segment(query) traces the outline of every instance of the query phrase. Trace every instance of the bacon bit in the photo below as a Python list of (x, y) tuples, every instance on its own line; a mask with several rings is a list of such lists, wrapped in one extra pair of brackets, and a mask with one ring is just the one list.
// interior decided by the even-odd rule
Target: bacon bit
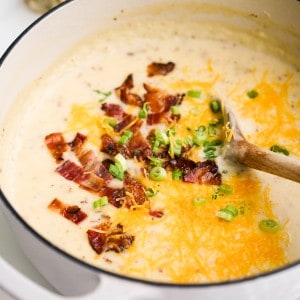
[(106, 167), (104, 166), (100, 160), (98, 160), (93, 150), (89, 150), (81, 154), (78, 158), (84, 169), (84, 172), (89, 173), (93, 173), (99, 177), (100, 177), (105, 180), (106, 183), (112, 179), (113, 178)]
[(184, 97), (184, 94), (182, 94), (172, 95), (165, 91), (158, 88), (151, 87), (150, 85), (144, 83), (144, 87), (147, 92), (145, 95), (145, 100), (149, 105), (152, 114), (155, 114), (169, 111), (172, 106), (180, 105)]
[[(87, 231), (89, 242), (91, 246), (97, 254), (101, 254), (102, 252), (113, 251), (119, 253), (129, 248), (129, 246), (134, 242), (134, 236), (124, 233), (122, 224), (117, 224), (117, 226), (113, 228), (108, 228), (107, 232), (100, 232), (96, 230), (98, 229), (93, 230), (91, 229)], [(100, 227), (101, 230), (101, 224)]]
[(133, 121), (138, 118), (128, 114), (127, 113), (123, 120), (116, 124), (115, 128), (114, 126), (114, 131), (117, 132), (121, 132), (123, 129), (131, 127), (129, 125), (135, 122)]
[(221, 185), (222, 183), (221, 175), (218, 171), (218, 167), (214, 161), (208, 160), (206, 161), (197, 163), (195, 168), (191, 171), (183, 175), (183, 181), (186, 182), (204, 184)]
[(183, 157), (179, 157), (181, 158), (171, 160), (169, 163), (170, 169), (180, 169), (183, 173), (183, 181), (186, 182), (204, 184), (220, 185), (222, 182), (221, 174), (218, 171), (218, 167), (214, 161), (210, 160), (202, 162), (195, 162), (189, 159)]
[(154, 211), (150, 210), (149, 213), (150, 216), (157, 218), (162, 218), (164, 216), (164, 212), (163, 211), (153, 210)]
[(70, 206), (63, 203), (60, 200), (56, 198), (49, 204), (48, 208), (52, 210), (57, 212), (67, 219), (76, 224), (77, 224), (84, 220), (87, 216), (87, 214), (82, 211), (81, 208), (76, 205)]
[(105, 186), (104, 186), (100, 189), (99, 194), (99, 196), (106, 196), (108, 197), (108, 201), (109, 203), (117, 208), (119, 208), (123, 205), (124, 201), (124, 197), (126, 196), (126, 193), (124, 188), (120, 189), (116, 189)]
[(101, 151), (110, 155), (113, 156), (117, 155), (118, 151), (118, 145), (116, 141), (109, 135), (107, 134), (105, 134), (101, 136), (101, 146), (100, 151)]
[(144, 159), (149, 156), (152, 156), (152, 152), (151, 147), (149, 143), (143, 136), (140, 131), (135, 131), (127, 146), (131, 154), (131, 157), (136, 157)]
[(85, 173), (83, 168), (82, 167), (77, 165), (73, 162), (69, 160), (66, 161), (56, 169), (57, 172), (66, 179), (69, 180), (73, 181), (77, 183), (80, 183), (85, 180), (88, 179), (89, 175), (90, 174)]
[(145, 191), (143, 185), (139, 182), (131, 177), (127, 172), (125, 175), (124, 184), (126, 195), (125, 199), (126, 203), (125, 205), (128, 209), (129, 208), (133, 205), (141, 205), (145, 203), (148, 199), (145, 193)]
[(94, 192), (99, 192), (101, 189), (105, 184), (105, 180), (102, 178), (93, 173), (90, 173), (87, 179), (80, 182), (80, 187), (89, 191)]
[(133, 75), (131, 74), (130, 73), (120, 87), (116, 88), (115, 91), (117, 95), (121, 100), (124, 103), (130, 105), (141, 107), (143, 106), (143, 101), (141, 97), (136, 94), (128, 92), (134, 87), (133, 79)]
[(147, 72), (149, 77), (151, 77), (157, 75), (162, 75), (164, 76), (173, 71), (175, 67), (175, 64), (172, 62), (164, 63), (160, 63), (154, 62), (147, 66)]
[(107, 238), (107, 234), (91, 230), (88, 230), (87, 233), (89, 242), (94, 251), (98, 254), (101, 254), (105, 249), (105, 245)]
[(71, 150), (77, 154), (79, 154), (81, 151), (82, 147), (84, 143), (87, 138), (86, 136), (78, 132), (72, 142), (68, 143), (68, 144), (71, 148)]
[(56, 163), (60, 163), (63, 159), (63, 154), (66, 150), (67, 152), (67, 143), (66, 143), (62, 134), (63, 133), (51, 133), (45, 137), (45, 142), (48, 149), (56, 161)]
[(131, 124), (133, 124), (135, 123), (135, 119), (138, 120), (135, 116), (125, 113), (120, 105), (116, 104), (110, 104), (104, 103), (103, 105), (102, 103), (101, 109), (106, 112), (104, 113), (108, 116), (113, 117), (117, 119), (119, 121), (114, 128), (115, 133), (116, 132), (120, 132), (125, 128)]

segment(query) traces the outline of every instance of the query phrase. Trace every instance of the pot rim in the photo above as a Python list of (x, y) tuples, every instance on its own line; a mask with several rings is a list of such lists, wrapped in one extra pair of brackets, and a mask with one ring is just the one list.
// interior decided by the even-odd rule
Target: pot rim
[[(156, 281), (131, 277), (103, 269), (90, 264), (68, 253), (52, 243), (40, 234), (24, 220), (11, 204), (0, 187), (0, 201), (2, 201), (11, 214), (15, 217), (20, 224), (36, 238), (45, 245), (54, 250), (57, 254), (61, 255), (79, 265), (97, 273), (101, 273), (121, 279), (124, 279), (133, 282), (155, 286), (177, 288), (192, 288), (225, 286), (252, 281), (271, 276), (300, 265), (300, 259), (293, 262), (272, 270), (260, 273), (259, 274), (232, 280), (227, 280), (215, 282), (197, 283), (173, 283)], [(10, 53), (27, 34), (43, 20), (57, 10), (66, 5), (76, 0), (65, 0), (39, 17), (20, 33), (7, 48), (0, 58), (0, 69), (5, 60), (9, 55)]]

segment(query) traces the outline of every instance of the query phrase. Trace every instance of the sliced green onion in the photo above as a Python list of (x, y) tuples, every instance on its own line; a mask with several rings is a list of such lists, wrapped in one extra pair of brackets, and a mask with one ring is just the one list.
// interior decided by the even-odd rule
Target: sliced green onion
[(108, 197), (106, 196), (104, 196), (93, 202), (93, 208), (95, 209), (99, 208), (108, 204)]
[(218, 196), (220, 196), (229, 195), (233, 193), (233, 189), (230, 185), (226, 184), (221, 184), (223, 185), (220, 185), (217, 189), (212, 195), (212, 199), (214, 200), (218, 198)]
[(129, 130), (125, 130), (123, 134), (122, 135), (119, 140), (119, 144), (124, 145), (129, 142), (129, 141), (133, 135), (133, 132)]
[(156, 181), (160, 181), (166, 179), (167, 177), (167, 173), (165, 169), (161, 167), (156, 167), (152, 168), (149, 175), (150, 175), (150, 178)]
[(144, 103), (142, 108), (141, 109), (138, 114), (138, 117), (142, 119), (146, 119), (148, 115), (149, 107), (150, 106), (146, 103)]
[(124, 178), (124, 171), (120, 170), (119, 166), (115, 165), (116, 164), (111, 164), (109, 168), (109, 172), (110, 172), (112, 176), (120, 180), (123, 180)]
[(283, 154), (287, 156), (289, 156), (289, 151), (284, 147), (278, 145), (274, 145), (270, 147), (270, 150), (274, 152)]
[(212, 100), (209, 105), (211, 110), (213, 113), (217, 113), (221, 112), (222, 108), (221, 106), (221, 102), (218, 100)]
[(117, 124), (117, 120), (115, 118), (111, 117), (108, 117), (103, 120), (110, 125), (110, 126), (114, 128)]
[(174, 169), (172, 172), (172, 179), (174, 180), (178, 180), (182, 178), (183, 173), (182, 171), (178, 169)]
[(171, 157), (175, 155), (176, 156), (180, 156), (182, 149), (182, 144), (180, 140), (177, 140), (170, 144), (169, 154), (171, 151)]
[(234, 216), (238, 215), (238, 209), (231, 205), (227, 205), (224, 209), (224, 210), (228, 211)]
[(263, 231), (273, 233), (278, 232), (280, 228), (279, 224), (274, 220), (270, 219), (264, 219), (259, 222), (259, 228)]
[(218, 139), (214, 139), (216, 140), (206, 141), (204, 142), (203, 146), (206, 147), (210, 147), (223, 145), (221, 144), (223, 143), (222, 140)]
[(105, 92), (101, 91), (96, 89), (95, 91), (94, 89), (94, 92), (101, 96), (99, 100), (98, 100), (100, 103), (106, 100), (112, 93), (111, 91)]
[(193, 205), (195, 206), (199, 206), (204, 204), (205, 202), (206, 204), (207, 199), (202, 197), (199, 197), (193, 200)]
[(126, 159), (122, 154), (118, 153), (114, 158), (114, 159), (116, 165), (119, 169), (119, 170), (123, 172), (127, 170), (127, 163)]
[(156, 166), (161, 167), (163, 165), (164, 161), (163, 159), (156, 157), (148, 157), (148, 158), (150, 161), (150, 165), (152, 166)]
[(233, 220), (232, 219), (234, 218), (234, 216), (230, 211), (223, 209), (222, 209), (218, 211), (217, 216), (222, 219), (229, 222)]
[(179, 106), (172, 106), (171, 109), (171, 113), (174, 115), (179, 115), (180, 114), (180, 110)]
[(259, 94), (256, 90), (252, 89), (254, 90), (251, 90), (247, 92), (247, 96), (252, 99), (256, 98)]
[(202, 145), (205, 140), (206, 140), (208, 136), (206, 128), (204, 125), (203, 125), (196, 129), (193, 135), (193, 141), (194, 145), (198, 146)]
[(156, 140), (160, 142), (160, 143), (164, 145), (168, 145), (169, 143), (169, 138), (167, 134), (167, 133), (162, 130), (157, 129), (155, 132), (155, 136)]
[(152, 147), (152, 152), (155, 154), (157, 154), (159, 150), (160, 142), (158, 140), (154, 140)]
[(190, 90), (188, 91), (187, 92), (187, 96), (193, 98), (201, 98), (201, 91), (197, 90)]
[(154, 197), (158, 192), (153, 190), (152, 188), (147, 188), (145, 192), (146, 196), (150, 198), (150, 197)]

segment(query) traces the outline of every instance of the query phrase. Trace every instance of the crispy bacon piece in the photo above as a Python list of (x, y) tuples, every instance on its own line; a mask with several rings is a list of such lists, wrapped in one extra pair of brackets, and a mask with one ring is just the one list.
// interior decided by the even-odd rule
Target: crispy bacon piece
[(149, 213), (150, 216), (157, 218), (162, 218), (164, 216), (164, 212), (163, 211), (155, 210), (150, 210)]
[(175, 63), (171, 62), (165, 63), (160, 63), (154, 62), (147, 66), (147, 72), (149, 77), (151, 77), (157, 75), (162, 75), (164, 76), (173, 71), (175, 67)]
[(53, 157), (55, 158), (56, 162), (56, 163), (60, 163), (63, 159), (63, 154), (66, 150), (67, 151), (68, 146), (63, 137), (62, 133), (51, 133), (45, 137), (45, 142), (48, 149)]
[(122, 102), (126, 104), (135, 106), (142, 107), (143, 103), (143, 101), (141, 97), (136, 94), (132, 93), (130, 93), (130, 91), (134, 86), (133, 79), (133, 75), (131, 74), (130, 73), (120, 87), (116, 88), (115, 91), (117, 95), (121, 100)]
[(207, 184), (217, 185), (221, 185), (222, 181), (221, 175), (218, 171), (218, 167), (215, 163), (214, 161), (208, 160), (206, 161), (197, 163), (195, 168), (191, 171), (183, 175), (183, 181), (192, 183)]
[(87, 216), (87, 214), (82, 211), (81, 208), (76, 205), (69, 206), (61, 202), (59, 199), (55, 198), (49, 205), (48, 208), (52, 210), (57, 212), (67, 219), (76, 224), (77, 224), (84, 220)]
[(147, 92), (145, 95), (145, 102), (149, 104), (150, 109), (151, 113), (148, 114), (147, 120), (147, 124), (150, 125), (161, 123), (168, 119), (174, 118), (170, 111), (171, 107), (181, 104), (182, 100), (183, 100), (184, 94), (180, 94), (172, 95), (166, 91), (156, 88), (152, 87), (148, 84), (144, 84), (144, 87)]
[(89, 175), (90, 174), (85, 173), (83, 168), (80, 166), (69, 160), (67, 160), (55, 170), (66, 179), (69, 180), (73, 181), (77, 183), (80, 183), (85, 180), (88, 179)]
[(100, 160), (98, 160), (93, 150), (88, 150), (88, 151), (81, 153), (81, 154), (78, 158), (80, 162), (83, 167), (85, 172), (92, 173), (105, 180), (106, 184), (108, 182), (113, 178), (106, 167), (104, 166)]
[(144, 87), (147, 93), (145, 95), (145, 101), (149, 104), (151, 111), (153, 114), (165, 112), (169, 111), (172, 106), (178, 105), (182, 102), (184, 95), (182, 94), (170, 95), (167, 91), (157, 88), (155, 88), (147, 84), (144, 84)]
[(60, 166), (56, 169), (57, 172), (66, 179), (69, 180), (73, 181), (79, 184), (81, 188), (94, 192), (99, 192), (102, 187), (105, 183), (105, 180), (102, 178), (93, 173), (91, 173), (85, 172), (84, 168), (75, 164), (75, 163), (69, 160), (67, 160)]
[(149, 156), (152, 156), (152, 152), (150, 144), (147, 139), (145, 139), (139, 130), (137, 131), (135, 131), (127, 146), (131, 154), (131, 157), (135, 157), (144, 159)]
[(204, 184), (220, 185), (222, 182), (221, 174), (218, 171), (218, 167), (214, 161), (209, 160), (202, 162), (195, 162), (189, 159), (183, 157), (179, 157), (181, 158), (171, 160), (169, 166), (173, 169), (180, 169), (183, 173), (183, 181), (186, 182)]
[(134, 236), (124, 233), (122, 224), (117, 224), (116, 228), (108, 228), (107, 230), (103, 230), (102, 226), (100, 224), (100, 231), (93, 230), (91, 229), (87, 231), (89, 242), (91, 246), (98, 255), (104, 252), (110, 251), (114, 251), (118, 253), (122, 252), (130, 247), (134, 240)]
[(118, 155), (116, 154), (120, 153), (126, 158), (130, 158), (131, 156), (129, 149), (125, 146), (123, 146), (117, 143), (110, 135), (106, 134), (105, 134), (101, 136), (101, 146), (100, 151), (101, 151), (110, 155), (113, 156)]
[(126, 199), (125, 197), (126, 204), (125, 204), (127, 208), (129, 208), (133, 205), (141, 205), (145, 203), (148, 200), (146, 194), (145, 195), (145, 190), (142, 184), (136, 180), (131, 177), (127, 172), (125, 175), (124, 184), (124, 186), (126, 194)]
[(107, 116), (113, 117), (119, 121), (123, 119), (126, 114), (123, 110), (121, 106), (117, 104), (112, 104), (114, 103), (109, 104), (105, 102), (105, 103), (102, 104), (101, 109), (105, 112)]
[(70, 147), (72, 151), (76, 153), (76, 155), (79, 155), (82, 150), (82, 147), (87, 138), (86, 136), (78, 132), (74, 138), (73, 141), (69, 142), (68, 144)]
[(115, 132), (119, 132), (126, 127), (131, 124), (134, 124), (135, 119), (138, 120), (135, 116), (125, 113), (120, 105), (116, 104), (110, 104), (104, 103), (103, 105), (102, 103), (101, 109), (106, 112), (105, 113), (107, 116), (114, 117), (118, 122), (114, 128)]
[(115, 189), (107, 186), (103, 186), (100, 190), (99, 192), (99, 196), (107, 196), (108, 198), (108, 202), (112, 205), (118, 208), (119, 208), (123, 205), (124, 201), (124, 197), (126, 196), (126, 192), (124, 188), (119, 189)]

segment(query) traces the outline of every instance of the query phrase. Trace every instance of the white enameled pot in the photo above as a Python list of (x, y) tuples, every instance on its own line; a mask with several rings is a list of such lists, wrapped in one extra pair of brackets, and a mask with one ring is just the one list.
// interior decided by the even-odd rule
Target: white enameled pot
[[(132, 300), (143, 299), (151, 300), (172, 299), (300, 299), (300, 267), (299, 262), (276, 271), (255, 277), (233, 282), (225, 282), (217, 284), (181, 285), (169, 285), (130, 279), (123, 276), (118, 276), (90, 266), (63, 252), (37, 233), (18, 214), (6, 197), (0, 181), (1, 195), (0, 205), (6, 216), (22, 248), (37, 269), (57, 290), (60, 294), (51, 292), (41, 287), (17, 273), (0, 258), (0, 271), (4, 274), (2, 282), (10, 293), (21, 299), (61, 299), (68, 295), (72, 299), (128, 299)], [(36, 78), (62, 54), (88, 34), (103, 28), (110, 27), (126, 18), (126, 14), (139, 8), (167, 3), (171, 4), (170, 8), (183, 3), (185, 0), (112, 0), (108, 1), (94, 0), (74, 0), (66, 2), (42, 17), (21, 34), (7, 50), (0, 61), (0, 123), (4, 118), (6, 113), (20, 91)], [(221, 19), (247, 31), (259, 31), (263, 35), (269, 35), (300, 68), (300, 2), (296, 0), (252, 0), (248, 1), (232, 0), (197, 0), (202, 8), (192, 15), (197, 18)], [(172, 17), (172, 9), (167, 13)]]

